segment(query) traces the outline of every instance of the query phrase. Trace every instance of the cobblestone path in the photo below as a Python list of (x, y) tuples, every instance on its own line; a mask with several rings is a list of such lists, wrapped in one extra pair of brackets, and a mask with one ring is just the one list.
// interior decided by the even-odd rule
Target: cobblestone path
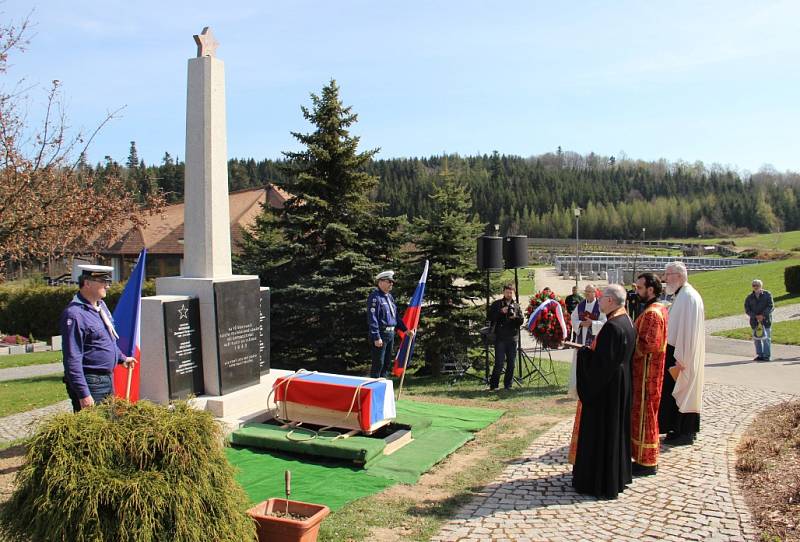
[(0, 419), (0, 444), (29, 436), (39, 420), (45, 417), (58, 412), (66, 412), (72, 410), (71, 403), (68, 399), (45, 407), (5, 417)]
[(747, 388), (706, 383), (700, 431), (694, 445), (677, 447), (662, 446), (659, 469), (656, 476), (636, 478), (616, 501), (602, 501), (575, 493), (571, 487), (571, 468), (566, 458), (573, 420), (561, 421), (533, 443), (522, 458), (509, 465), (498, 479), (484, 489), (431, 539), (436, 542), (465, 541), (641, 541), (656, 540), (749, 541), (758, 538), (739, 490), (734, 469), (734, 450), (742, 432), (757, 411), (771, 404), (796, 397), (784, 394), (773, 394)]

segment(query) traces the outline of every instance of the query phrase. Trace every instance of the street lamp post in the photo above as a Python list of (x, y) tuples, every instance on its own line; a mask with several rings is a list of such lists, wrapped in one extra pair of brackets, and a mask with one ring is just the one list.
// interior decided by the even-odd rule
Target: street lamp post
[(574, 214), (576, 222), (575, 230), (576, 236), (576, 255), (575, 278), (575, 284), (576, 288), (579, 288), (580, 265), (579, 250), (579, 219), (582, 210), (579, 206), (574, 209)]
[(644, 257), (644, 248), (645, 234), (646, 228), (642, 227), (642, 231), (641, 248), (635, 252), (635, 256), (634, 260), (633, 271), (631, 279), (631, 283), (635, 285), (637, 275), (636, 272), (637, 262), (639, 253), (640, 251)]

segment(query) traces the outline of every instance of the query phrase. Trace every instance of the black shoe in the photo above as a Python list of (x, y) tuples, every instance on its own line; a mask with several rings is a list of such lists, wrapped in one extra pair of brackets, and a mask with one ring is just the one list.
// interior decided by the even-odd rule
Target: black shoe
[(632, 462), (632, 476), (646, 476), (655, 475), (657, 472), (657, 466), (647, 466)]
[(762, 356), (758, 356), (753, 359), (755, 361), (765, 361), (765, 358), (761, 357)]
[(664, 439), (664, 443), (671, 446), (677, 446), (690, 445), (694, 443), (694, 434), (681, 434), (673, 433)]
[(503, 388), (507, 391), (511, 391), (512, 389), (512, 387), (510, 386), (508, 386)]

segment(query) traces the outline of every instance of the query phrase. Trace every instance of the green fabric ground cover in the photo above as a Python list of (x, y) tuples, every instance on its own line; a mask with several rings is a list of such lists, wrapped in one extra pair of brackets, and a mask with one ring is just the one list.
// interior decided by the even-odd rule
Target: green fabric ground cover
[(361, 468), (341, 462), (336, 463), (316, 460), (301, 456), (291, 456), (265, 450), (238, 448), (227, 448), (226, 453), (229, 460), (238, 471), (236, 478), (254, 504), (273, 497), (284, 497), (284, 472), (289, 469), (292, 473), (292, 491), (290, 499), (327, 505), (333, 510), (337, 510), (347, 503), (356, 499), (377, 493), (397, 482), (386, 478), (366, 476)]
[(472, 433), (489, 425), (502, 416), (503, 410), (469, 407), (461, 407), (404, 400), (397, 403), (397, 422), (411, 424), (414, 441), (389, 456), (379, 456), (363, 468), (344, 462), (311, 459), (307, 456), (291, 456), (278, 452), (238, 447), (226, 449), (227, 458), (238, 470), (237, 478), (253, 503), (283, 495), (283, 474), (285, 470), (292, 470), (292, 499), (325, 504), (335, 510), (356, 499), (377, 493), (396, 483), (415, 483), (422, 474), (473, 438)]

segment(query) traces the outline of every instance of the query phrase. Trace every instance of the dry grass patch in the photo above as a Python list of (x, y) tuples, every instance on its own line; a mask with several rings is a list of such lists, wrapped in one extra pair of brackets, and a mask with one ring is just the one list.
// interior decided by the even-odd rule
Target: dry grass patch
[(737, 473), (742, 486), (745, 499), (753, 514), (755, 522), (762, 532), (761, 539), (769, 541), (800, 541), (800, 401), (780, 403), (762, 411), (747, 430), (737, 449)]

